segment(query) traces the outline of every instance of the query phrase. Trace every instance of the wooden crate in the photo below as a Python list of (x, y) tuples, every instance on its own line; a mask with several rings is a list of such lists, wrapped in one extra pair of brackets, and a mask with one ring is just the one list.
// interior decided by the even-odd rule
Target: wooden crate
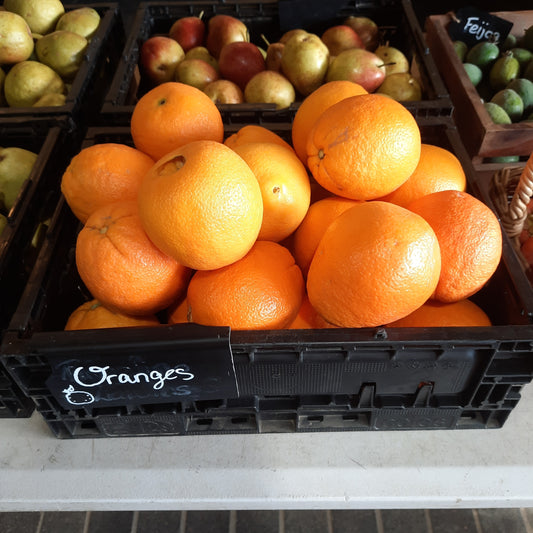
[[(528, 156), (533, 150), (533, 123), (524, 122), (505, 125), (495, 124), (483, 106), (483, 102), (476, 89), (470, 81), (462, 64), (453, 47), (452, 41), (447, 31), (447, 27), (451, 19), (450, 13), (443, 15), (432, 15), (427, 18), (425, 26), (427, 44), (449, 92), (454, 108), (453, 116), (466, 148), (474, 161), (489, 157), (508, 155)], [(524, 30), (533, 24), (533, 11), (500, 11), (493, 14), (513, 23), (511, 33), (517, 36), (522, 35)]]

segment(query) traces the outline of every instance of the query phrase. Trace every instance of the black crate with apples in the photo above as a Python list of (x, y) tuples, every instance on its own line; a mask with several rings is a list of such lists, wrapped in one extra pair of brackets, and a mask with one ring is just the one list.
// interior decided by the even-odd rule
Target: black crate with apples
[[(63, 331), (71, 311), (91, 297), (77, 273), (74, 249), (80, 225), (65, 202), (60, 202), (50, 224), (50, 231), (1, 346), (1, 359), (24, 392), (31, 397), (55, 437), (69, 438), (278, 432), (501, 428), (520, 399), (520, 391), (533, 377), (532, 345), (533, 294), (504, 237), (503, 256), (496, 273), (472, 299), (490, 316), (492, 327), (378, 328), (244, 331), (187, 324), (81, 331)], [(435, 118), (418, 119), (423, 141), (448, 148), (463, 162), (470, 184), (473, 179), (467, 157), (452, 121)], [(128, 127), (90, 128), (84, 146), (105, 142), (132, 143)], [(286, 140), (290, 140), (290, 124), (263, 123)], [(240, 128), (235, 123), (227, 127), (227, 136)], [(92, 376), (80, 377), (90, 367)]]
[[(139, 4), (120, 62), (102, 108), (102, 125), (127, 124), (133, 108), (140, 97), (155, 85), (143, 71), (140, 59), (143, 42), (154, 36), (167, 36), (174, 22), (182, 17), (198, 17), (201, 13), (205, 22), (217, 14), (229, 15), (242, 21), (249, 31), (250, 41), (258, 46), (266, 48), (262, 35), (271, 43), (276, 42), (286, 31), (303, 26), (308, 31), (321, 35), (329, 27), (340, 24), (351, 15), (367, 16), (379, 26), (380, 43), (386, 43), (402, 51), (409, 62), (411, 74), (421, 83), (423, 90), (422, 100), (404, 102), (418, 116), (449, 116), (452, 109), (448, 94), (425, 44), (423, 35), (409, 0), (383, 3), (378, 2), (361, 5), (356, 2), (335, 2), (329, 6), (321, 2), (319, 8), (301, 10), (303, 2), (280, 2), (274, 0), (259, 2), (179, 2), (169, 3), (143, 2)], [(226, 123), (255, 121), (261, 118), (280, 122), (276, 104), (246, 103), (218, 104)], [(288, 108), (294, 115), (303, 96), (296, 93), (296, 99)]]

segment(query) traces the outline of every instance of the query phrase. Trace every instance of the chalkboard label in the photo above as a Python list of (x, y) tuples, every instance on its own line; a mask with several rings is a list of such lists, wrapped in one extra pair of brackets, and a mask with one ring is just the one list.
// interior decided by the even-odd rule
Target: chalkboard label
[(506, 38), (513, 27), (513, 23), (482, 10), (470, 6), (461, 8), (457, 12), (448, 26), (448, 32), (452, 41), (462, 41), (470, 47), (479, 42), (488, 41), (496, 43), (503, 43)]
[(136, 346), (132, 344), (128, 348), (131, 353), (124, 353), (124, 349), (114, 350), (108, 346), (98, 353), (88, 355), (83, 347), (76, 353), (65, 356), (49, 355), (52, 372), (46, 384), (63, 408), (68, 409), (180, 402), (186, 400), (200, 400), (234, 398), (239, 396), (229, 337), (229, 327), (222, 336), (217, 327), (217, 335), (202, 342), (197, 339), (181, 338), (172, 343), (164, 343), (157, 345)]

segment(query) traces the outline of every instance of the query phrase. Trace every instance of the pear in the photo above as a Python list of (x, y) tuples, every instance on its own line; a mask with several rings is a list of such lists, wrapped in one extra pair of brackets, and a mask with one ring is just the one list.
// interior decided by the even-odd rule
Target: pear
[(34, 45), (31, 31), (27, 23), (20, 15), (6, 11), (0, 11), (0, 64), (14, 64), (28, 59), (33, 51)]
[(60, 75), (65, 80), (72, 80), (78, 71), (84, 58), (88, 43), (86, 38), (73, 32), (61, 30), (57, 30), (42, 37), (36, 43), (36, 51), (39, 61), (47, 65)]
[(83, 37), (89, 41), (95, 34), (99, 26), (101, 18), (98, 12), (94, 9), (90, 7), (81, 7), (68, 12), (67, 12), (60, 17), (55, 28), (56, 31), (60, 30), (73, 32)]
[(51, 93), (63, 93), (65, 86), (63, 80), (53, 69), (42, 63), (34, 61), (23, 61), (13, 66), (9, 71), (6, 76), (4, 87), (4, 92), (8, 105), (12, 107), (30, 107), (41, 98), (44, 94)]
[(37, 154), (25, 149), (14, 147), (9, 147), (5, 148), (0, 148), (0, 209), (7, 213), (11, 210), (25, 181), (29, 178), (31, 172), (37, 158)]
[(26, 21), (32, 32), (44, 35), (54, 30), (58, 20), (65, 12), (64, 6), (60, 0), (4, 0), (3, 6), (8, 11), (16, 13), (23, 17)]
[(387, 45), (381, 45), (373, 52), (383, 60), (386, 76), (395, 73), (404, 73), (409, 72), (409, 62), (408, 60), (402, 51), (394, 47)]
[(385, 79), (376, 92), (382, 94), (388, 95), (395, 100), (400, 102), (409, 101), (420, 101), (422, 98), (422, 89), (420, 84), (409, 72), (398, 72), (385, 77)]
[(254, 75), (248, 82), (244, 91), (244, 98), (246, 103), (268, 103), (275, 104), (277, 109), (281, 109), (289, 107), (295, 100), (295, 91), (290, 81), (282, 74), (278, 72), (270, 70), (264, 70)]
[(294, 87), (301, 95), (306, 96), (318, 88), (323, 82), (325, 78), (329, 63), (329, 51), (327, 47), (317, 35), (310, 33), (296, 33), (286, 42), (281, 55), (281, 71), (288, 79)]

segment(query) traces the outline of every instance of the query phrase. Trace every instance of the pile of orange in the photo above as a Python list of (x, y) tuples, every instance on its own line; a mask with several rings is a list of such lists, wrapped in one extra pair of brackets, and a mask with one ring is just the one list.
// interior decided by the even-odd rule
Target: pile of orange
[(223, 121), (216, 105), (199, 90), (173, 81), (157, 87), (140, 98), (131, 118), (133, 146), (102, 143), (80, 151), (62, 178), (62, 190), (70, 207), (83, 224), (76, 243), (76, 259), (79, 275), (94, 299), (72, 312), (67, 329), (158, 325), (188, 322), (239, 329), (291, 329), (339, 327), (490, 325), (488, 316), (469, 299), (487, 283), (499, 264), (502, 246), (500, 225), (490, 209), (466, 192), (465, 172), (454, 154), (443, 148), (422, 143), (418, 123), (403, 105), (383, 95), (370, 94), (353, 82), (329, 82), (308, 96), (297, 111), (289, 138), (259, 125), (245, 125), (224, 138)]

